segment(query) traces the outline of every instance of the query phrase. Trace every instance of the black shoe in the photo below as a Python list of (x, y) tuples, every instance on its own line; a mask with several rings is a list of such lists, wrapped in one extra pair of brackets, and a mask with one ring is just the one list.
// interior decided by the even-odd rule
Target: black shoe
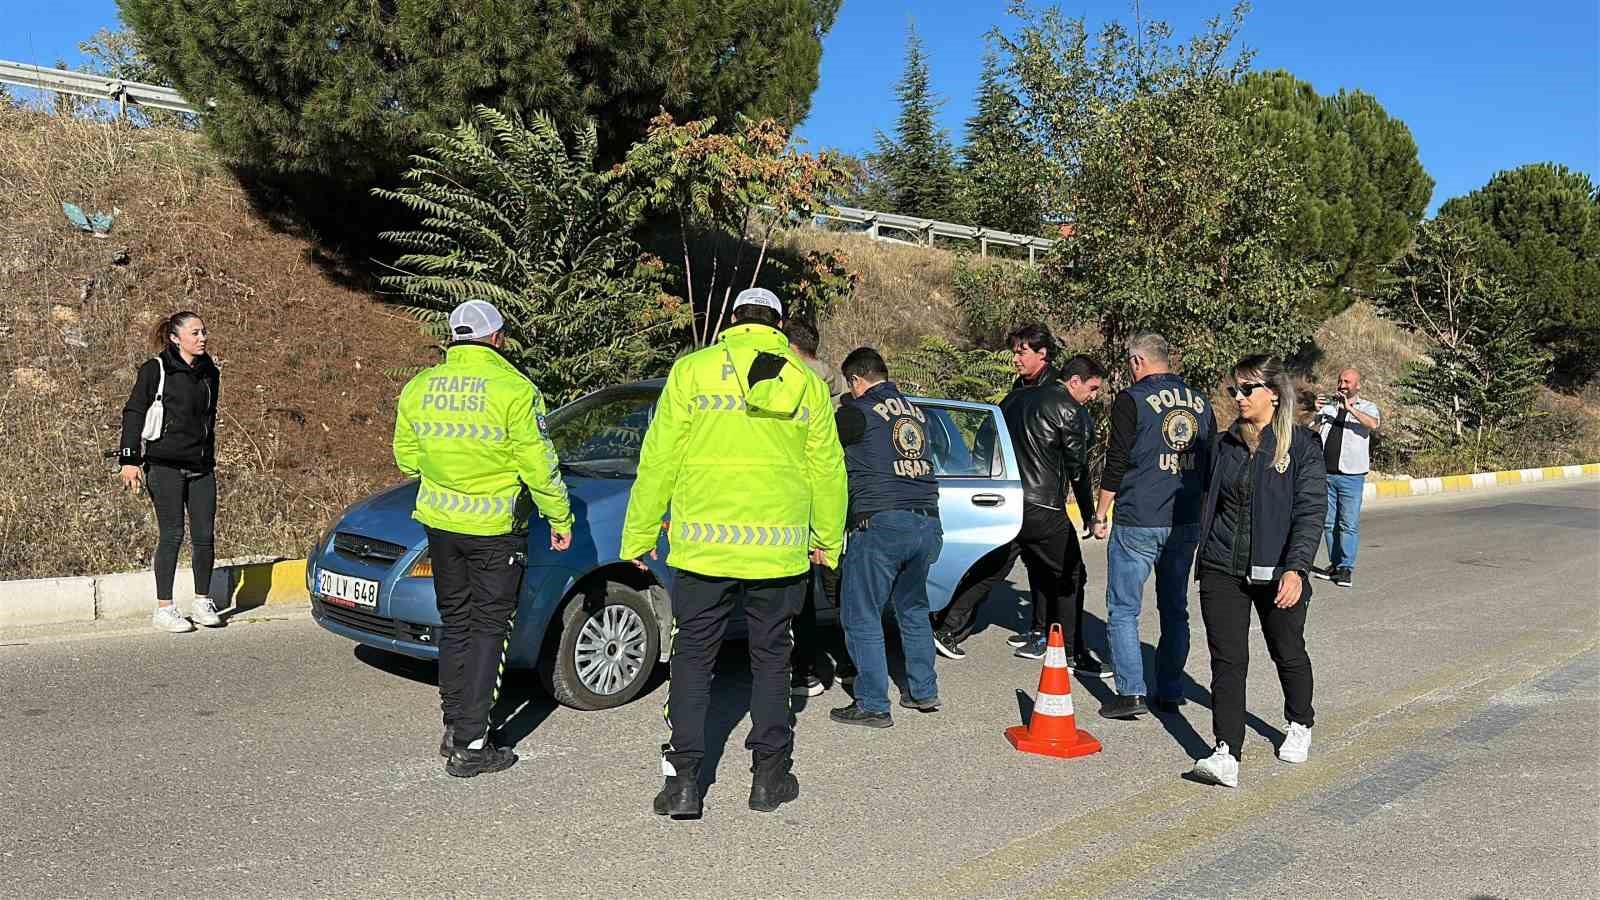
[(923, 700), (914, 699), (908, 694), (902, 694), (898, 705), (904, 708), (917, 710), (926, 713), (938, 712), (942, 706), (942, 702), (938, 696)]
[(1313, 566), (1311, 570), (1311, 575), (1316, 578), (1323, 580), (1331, 580), (1333, 574), (1335, 570), (1330, 566), (1325, 568)]
[(1011, 636), (1006, 639), (1007, 644), (1014, 648), (1022, 647), (1040, 638), (1044, 637), (1044, 632), (1038, 631), (1026, 631)]
[(669, 816), (674, 819), (692, 819), (701, 818), (703, 811), (703, 803), (697, 776), (668, 776), (665, 780), (663, 789), (656, 795), (653, 804), (653, 810), (656, 815)]
[(815, 675), (803, 675), (795, 672), (791, 680), (791, 695), (799, 697), (816, 697), (825, 692), (826, 688), (821, 679)]
[(966, 653), (960, 647), (956, 639), (946, 631), (935, 631), (933, 637), (936, 651), (941, 655), (952, 660), (960, 660), (966, 658)]
[(1101, 707), (1099, 711), (1100, 717), (1111, 719), (1124, 719), (1133, 720), (1149, 713), (1143, 695), (1117, 695)]
[(783, 771), (769, 774), (757, 773), (752, 783), (748, 804), (750, 809), (760, 812), (771, 812), (777, 810), (781, 804), (795, 800), (799, 795), (798, 778), (791, 772)]
[(1337, 586), (1346, 587), (1351, 587), (1353, 579), (1353, 572), (1351, 568), (1347, 567), (1343, 567), (1334, 571), (1331, 578), (1332, 582)]
[(1081, 678), (1094, 678), (1107, 679), (1113, 677), (1113, 671), (1089, 651), (1085, 652), (1072, 658), (1069, 662), (1069, 670)]
[(468, 778), (483, 774), (499, 772), (510, 768), (519, 760), (514, 752), (487, 744), (484, 748), (475, 750), (471, 749), (457, 748), (452, 752), (445, 767), (448, 774), (455, 777)]
[(454, 726), (446, 725), (443, 734), (439, 747), (439, 756), (446, 759), (450, 757), (454, 749)]
[(1180, 707), (1187, 702), (1183, 697), (1173, 699), (1161, 698), (1152, 698), (1149, 702), (1149, 706), (1156, 712), (1167, 714), (1178, 714), (1180, 711)]
[(834, 670), (834, 679), (837, 684), (848, 687), (852, 685), (858, 674), (858, 670), (853, 666), (848, 665), (844, 666), (836, 666)]
[(1017, 648), (1014, 652), (1014, 657), (1026, 659), (1035, 660), (1044, 658), (1048, 649), (1048, 642), (1046, 636), (1042, 633), (1034, 633), (1038, 635), (1030, 642)]
[(863, 710), (856, 702), (849, 705), (833, 709), (830, 713), (830, 718), (839, 723), (859, 725), (876, 728), (887, 728), (892, 726), (892, 716), (888, 713), (874, 713)]

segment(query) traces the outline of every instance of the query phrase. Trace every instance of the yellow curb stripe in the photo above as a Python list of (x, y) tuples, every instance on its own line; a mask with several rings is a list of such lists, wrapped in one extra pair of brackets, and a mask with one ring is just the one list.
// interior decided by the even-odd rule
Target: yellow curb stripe
[[(1216, 794), (1175, 777), (1123, 798), (1108, 798), (1107, 805), (1070, 819), (910, 886), (900, 896), (906, 897), (988, 895), (994, 884), (1029, 873), (1047, 863), (1059, 863), (1063, 857), (1089, 842), (1097, 841), (1154, 815), (1168, 813), (1215, 798)], [(1436, 671), (1433, 675), (1340, 712), (1323, 718), (1318, 733), (1342, 737), (1350, 730), (1444, 688), (1486, 677), (1501, 665), (1537, 649), (1536, 659), (1544, 663), (1556, 655), (1548, 650), (1548, 634), (1531, 633), (1502, 645), (1495, 651)], [(1593, 638), (1560, 645), (1561, 653), (1579, 652), (1593, 646)]]
[(269, 604), (303, 603), (309, 599), (305, 584), (306, 574), (306, 561), (302, 559), (237, 566), (234, 571), (233, 601), (240, 609)]

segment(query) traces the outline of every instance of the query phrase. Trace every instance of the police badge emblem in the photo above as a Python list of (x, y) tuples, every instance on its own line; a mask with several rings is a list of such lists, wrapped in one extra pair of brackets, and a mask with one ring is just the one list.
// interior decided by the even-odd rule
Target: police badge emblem
[(1168, 447), (1175, 452), (1182, 452), (1190, 448), (1195, 440), (1199, 430), (1198, 418), (1190, 409), (1180, 407), (1170, 410), (1162, 419), (1162, 435)]
[(896, 420), (891, 426), (894, 444), (901, 456), (907, 459), (921, 459), (925, 448), (926, 438), (922, 426), (909, 417)]

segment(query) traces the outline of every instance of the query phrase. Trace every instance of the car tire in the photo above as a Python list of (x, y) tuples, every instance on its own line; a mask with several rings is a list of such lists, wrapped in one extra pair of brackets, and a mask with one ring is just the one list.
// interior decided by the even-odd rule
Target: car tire
[(607, 709), (625, 705), (637, 696), (649, 681), (659, 656), (661, 632), (649, 597), (625, 585), (607, 581), (603, 593), (579, 591), (562, 607), (559, 632), (539, 659), (538, 668), (545, 689), (559, 704), (584, 711)]

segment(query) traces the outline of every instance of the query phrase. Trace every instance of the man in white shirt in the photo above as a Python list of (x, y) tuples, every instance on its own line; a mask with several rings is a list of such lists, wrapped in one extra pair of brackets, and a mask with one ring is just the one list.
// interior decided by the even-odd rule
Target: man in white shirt
[(1340, 373), (1338, 393), (1330, 397), (1319, 397), (1319, 408), (1311, 424), (1322, 436), (1326, 466), (1328, 499), (1325, 526), (1329, 563), (1325, 570), (1313, 570), (1313, 576), (1350, 588), (1353, 581), (1353, 568), (1358, 548), (1359, 518), (1366, 476), (1370, 468), (1370, 435), (1379, 428), (1380, 411), (1376, 404), (1359, 396), (1361, 376), (1355, 368), (1346, 368)]

